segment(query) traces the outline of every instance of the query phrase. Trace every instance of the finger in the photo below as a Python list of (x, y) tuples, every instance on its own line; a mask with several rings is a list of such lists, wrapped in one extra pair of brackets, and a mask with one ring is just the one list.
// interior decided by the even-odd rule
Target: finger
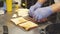
[(47, 21), (47, 18), (43, 18), (45, 19), (41, 19), (40, 22), (43, 22)]

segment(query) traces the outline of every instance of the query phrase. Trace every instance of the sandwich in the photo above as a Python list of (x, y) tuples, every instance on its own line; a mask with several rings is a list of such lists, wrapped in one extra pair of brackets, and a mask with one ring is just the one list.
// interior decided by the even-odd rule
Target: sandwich
[(26, 21), (28, 22), (20, 24), (18, 25), (28, 31), (31, 29), (38, 27), (38, 25), (30, 21)]
[(17, 25), (23, 23), (27, 21), (27, 20), (22, 17), (18, 17), (20, 18), (15, 18), (10, 20)]

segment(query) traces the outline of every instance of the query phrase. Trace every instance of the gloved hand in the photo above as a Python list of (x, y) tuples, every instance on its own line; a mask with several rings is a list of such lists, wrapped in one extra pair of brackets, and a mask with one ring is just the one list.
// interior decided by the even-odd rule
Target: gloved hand
[(29, 12), (29, 16), (31, 16), (32, 17), (34, 12), (36, 9), (41, 7), (41, 3), (37, 2), (35, 5), (31, 6), (29, 10), (31, 10)]
[(35, 21), (40, 22), (42, 18), (43, 19), (46, 18), (53, 13), (51, 7), (49, 6), (50, 7), (45, 7), (36, 9), (34, 13), (33, 14), (33, 19), (35, 19)]
[(33, 12), (38, 8), (41, 8), (42, 4), (46, 2), (48, 0), (38, 0), (36, 4), (30, 7), (29, 15), (32, 17), (33, 16)]

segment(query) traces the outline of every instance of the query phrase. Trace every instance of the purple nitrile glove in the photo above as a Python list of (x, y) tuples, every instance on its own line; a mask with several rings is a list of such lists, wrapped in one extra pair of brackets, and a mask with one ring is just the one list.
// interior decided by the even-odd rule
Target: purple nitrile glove
[(31, 16), (32, 18), (34, 11), (38, 8), (40, 8), (42, 4), (38, 2), (34, 5), (32, 6), (31, 6), (29, 10), (31, 10), (29, 12), (29, 16)]
[(35, 21), (40, 22), (41, 19), (46, 18), (53, 13), (52, 10), (53, 9), (49, 6), (50, 7), (45, 7), (36, 9), (33, 14), (33, 19), (34, 17)]

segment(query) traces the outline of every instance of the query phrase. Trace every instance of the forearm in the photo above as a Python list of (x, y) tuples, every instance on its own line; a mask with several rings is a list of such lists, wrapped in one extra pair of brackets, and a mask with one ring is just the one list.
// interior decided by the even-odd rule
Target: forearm
[(53, 14), (54, 13), (60, 11), (60, 4), (54, 4), (52, 5), (51, 6)]
[(48, 0), (39, 0), (36, 2), (41, 2), (39, 3), (43, 4)]

